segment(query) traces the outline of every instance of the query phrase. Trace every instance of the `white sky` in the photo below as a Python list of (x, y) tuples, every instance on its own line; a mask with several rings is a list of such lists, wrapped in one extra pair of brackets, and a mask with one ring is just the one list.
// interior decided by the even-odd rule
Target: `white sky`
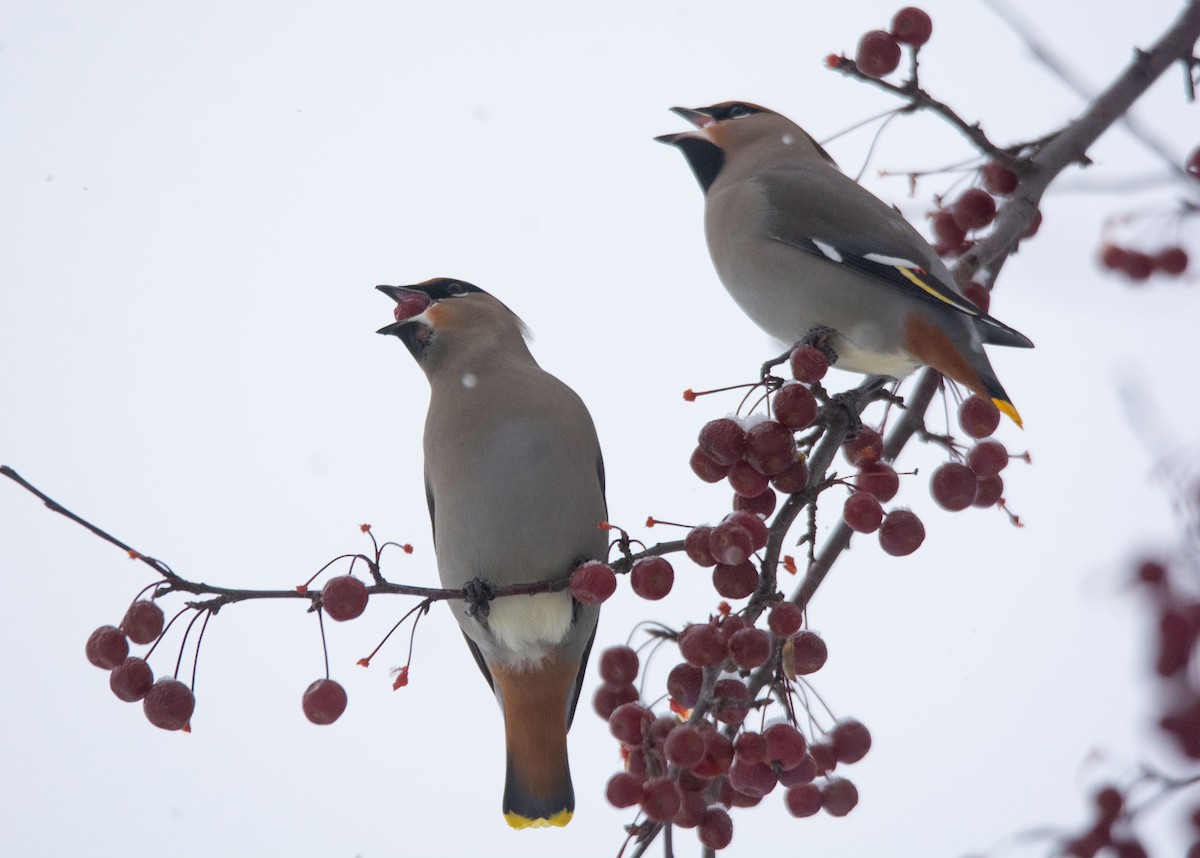
[[(14, 3), (0, 25), (0, 458), (66, 505), (191, 578), (233, 586), (294, 586), (336, 553), (365, 549), (359, 522), (418, 548), (385, 569), (393, 580), (432, 584), (436, 577), (420, 473), (426, 382), (400, 344), (372, 333), (391, 318), (391, 303), (371, 287), (449, 274), (493, 291), (533, 327), (535, 356), (589, 402), (606, 452), (611, 517), (648, 540), (678, 536), (639, 528), (647, 514), (689, 522), (719, 518), (727, 492), (695, 481), (685, 464), (701, 424), (736, 407), (736, 397), (684, 404), (679, 391), (745, 381), (776, 347), (738, 313), (714, 276), (702, 241), (701, 196), (681, 156), (650, 138), (685, 127), (667, 108), (737, 98), (773, 106), (822, 138), (893, 105), (885, 96), (824, 69), (821, 59), (889, 20), (898, 3), (441, 3)], [(929, 538), (913, 557), (896, 561), (860, 537), (814, 602), (811, 618), (832, 652), (815, 685), (837, 713), (863, 719), (876, 740), (868, 758), (850, 769), (862, 802), (848, 819), (791, 820), (777, 795), (736, 815), (732, 855), (761, 855), (789, 843), (811, 855), (966, 855), (1030, 825), (1081, 823), (1096, 749), (1124, 760), (1147, 751), (1142, 612), (1121, 586), (1130, 558), (1173, 530), (1168, 507), (1147, 452), (1117, 394), (1118, 381), (1131, 377), (1164, 414), (1151, 433), (1179, 446), (1193, 441), (1200, 406), (1183, 384), (1197, 364), (1197, 289), (1174, 282), (1139, 291), (1098, 274), (1092, 262), (1105, 215), (1178, 196), (1172, 188), (1123, 202), (1098, 194), (1057, 194), (1046, 201), (1044, 228), (1007, 268), (992, 308), (1039, 347), (991, 354), (1028, 427), (1001, 436), (1035, 461), (1006, 471), (1007, 496), (1028, 526), (1016, 530), (998, 513), (937, 511), (925, 488), (938, 452), (911, 449), (898, 464), (923, 469), (900, 493), (924, 517)], [(233, 605), (210, 623), (201, 660), (193, 735), (163, 734), (109, 693), (106, 676), (85, 662), (82, 645), (95, 625), (118, 621), (147, 571), (6, 482), (0, 485), (0, 556), (8, 589), (0, 647), (10, 655), (0, 757), (0, 842), (8, 855), (187, 856), (616, 855), (629, 814), (606, 806), (602, 785), (618, 766), (617, 745), (590, 709), (594, 670), (570, 742), (579, 808), (565, 831), (510, 833), (498, 814), (503, 775), (501, 718), (444, 607), (423, 622), (409, 688), (393, 694), (387, 667), (404, 662), (405, 644), (391, 644), (368, 671), (354, 665), (409, 605), (377, 598), (359, 621), (329, 628), (333, 674), (350, 692), (348, 713), (330, 729), (303, 720), (299, 695), (322, 671), (316, 620), (297, 603)], [(1043, 134), (1079, 110), (1079, 102), (1032, 61), (992, 14), (974, 4), (928, 2), (936, 31), (923, 56), (923, 82), (1004, 143)], [(1165, 27), (1180, 3), (1022, 3), (1046, 37), (1098, 86)], [(715, 603), (706, 574), (678, 562), (676, 592), (659, 604), (638, 601), (624, 584), (603, 612), (597, 649), (624, 639), (638, 619), (696, 620)], [(893, 122), (873, 167), (937, 168), (970, 154), (948, 127), (922, 118)], [(1137, 111), (1181, 157), (1197, 142), (1197, 116), (1174, 70)], [(1095, 148), (1097, 180), (1158, 169), (1120, 130)], [(878, 181), (867, 184), (917, 219), (952, 178), (931, 178), (910, 201), (903, 180)], [(830, 148), (855, 173), (871, 135), (860, 131)], [(681, 832), (679, 855), (693, 854), (694, 834)]]

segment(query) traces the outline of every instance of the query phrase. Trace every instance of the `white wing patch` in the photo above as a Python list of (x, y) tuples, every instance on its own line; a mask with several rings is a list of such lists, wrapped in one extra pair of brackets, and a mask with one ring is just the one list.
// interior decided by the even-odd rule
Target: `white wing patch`
[(921, 266), (914, 262), (902, 258), (873, 253), (869, 253), (862, 256), (865, 260), (883, 265), (904, 268), (915, 269), (921, 271), (925, 270)]
[(836, 263), (841, 263), (843, 259), (842, 255), (831, 245), (812, 238), (813, 243), (824, 256)]

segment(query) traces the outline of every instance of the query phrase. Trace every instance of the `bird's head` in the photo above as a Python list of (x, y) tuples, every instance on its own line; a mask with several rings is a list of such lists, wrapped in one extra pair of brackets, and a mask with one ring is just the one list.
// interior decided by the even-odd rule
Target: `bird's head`
[(672, 107), (672, 111), (697, 127), (693, 130), (658, 136), (656, 140), (679, 148), (685, 156), (703, 190), (707, 190), (730, 162), (746, 158), (750, 150), (769, 150), (800, 156), (815, 154), (832, 164), (832, 158), (805, 131), (785, 117), (767, 108), (747, 102), (728, 101), (701, 108)]
[(376, 333), (397, 336), (426, 370), (449, 354), (471, 352), (513, 340), (522, 344), (527, 331), (520, 319), (501, 302), (482, 289), (463, 280), (439, 277), (416, 284), (405, 286), (380, 285), (376, 288), (396, 301), (394, 322), (379, 329)]

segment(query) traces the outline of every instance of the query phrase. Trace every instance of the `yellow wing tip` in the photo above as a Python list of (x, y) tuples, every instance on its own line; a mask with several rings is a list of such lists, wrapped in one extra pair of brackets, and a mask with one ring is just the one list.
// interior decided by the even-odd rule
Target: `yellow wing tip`
[(504, 812), (504, 819), (511, 828), (519, 830), (530, 828), (562, 827), (567, 825), (573, 817), (573, 810), (563, 810), (548, 817), (541, 817), (534, 819), (523, 816), (515, 812)]
[(1010, 418), (1019, 428), (1023, 428), (1023, 423), (1019, 414), (1014, 406), (1009, 402), (996, 398), (992, 398), (992, 401), (999, 410)]

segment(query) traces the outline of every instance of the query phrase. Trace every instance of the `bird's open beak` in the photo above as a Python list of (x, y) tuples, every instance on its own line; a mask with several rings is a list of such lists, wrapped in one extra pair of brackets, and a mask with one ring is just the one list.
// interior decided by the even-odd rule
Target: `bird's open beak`
[(672, 107), (670, 110), (691, 123), (698, 128), (702, 129), (715, 124), (716, 120), (709, 114), (699, 110), (681, 107)]
[(376, 288), (396, 301), (396, 306), (394, 312), (396, 321), (378, 330), (378, 334), (392, 335), (397, 334), (398, 330), (423, 313), (433, 302), (428, 294), (416, 287), (384, 285), (378, 285)]

